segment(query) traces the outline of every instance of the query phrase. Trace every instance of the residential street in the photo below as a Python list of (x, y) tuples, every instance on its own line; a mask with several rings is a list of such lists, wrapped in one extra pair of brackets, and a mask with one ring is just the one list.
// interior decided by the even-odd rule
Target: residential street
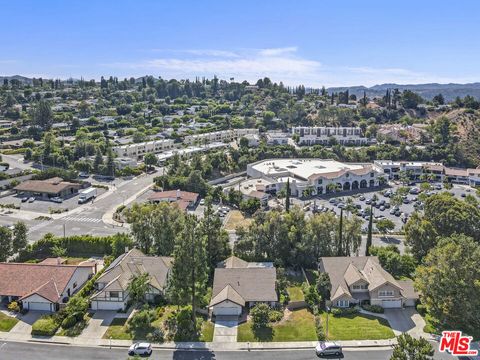
[[(127, 349), (113, 349), (94, 347), (81, 347), (57, 345), (28, 343), (0, 342), (0, 359), (5, 360), (64, 360), (68, 359), (83, 360), (89, 360), (94, 359), (99, 360), (128, 359)], [(285, 360), (310, 360), (317, 359), (313, 350), (290, 350), (286, 349), (282, 351), (271, 351), (267, 350), (257, 351), (216, 351), (155, 350), (149, 359), (155, 360), (159, 359), (164, 360), (170, 359), (175, 360), (240, 360), (245, 359), (262, 360), (266, 359)], [(345, 349), (342, 359), (351, 360), (388, 360), (391, 354), (391, 350), (387, 349)], [(455, 358), (447, 354), (440, 354), (436, 353), (434, 360), (450, 360)]]

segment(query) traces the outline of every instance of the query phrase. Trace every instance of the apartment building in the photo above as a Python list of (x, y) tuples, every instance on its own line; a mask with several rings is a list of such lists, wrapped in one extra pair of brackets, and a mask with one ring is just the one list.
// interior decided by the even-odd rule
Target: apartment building
[(369, 141), (362, 133), (361, 129), (358, 127), (307, 127), (301, 126), (301, 127), (292, 127), (292, 135), (299, 135), (299, 145), (329, 145), (330, 139), (334, 139), (341, 145), (347, 145), (358, 146), (367, 144)]
[(258, 129), (232, 129), (226, 130), (205, 133), (199, 134), (189, 135), (185, 137), (183, 142), (188, 145), (197, 144), (205, 144), (215, 142), (230, 142), (237, 139), (249, 134), (258, 135), (259, 132)]
[(170, 139), (161, 139), (163, 140), (158, 140), (139, 143), (132, 144), (113, 147), (113, 151), (120, 157), (136, 158), (137, 160), (141, 160), (146, 153), (155, 153), (155, 154), (169, 150), (174, 148), (174, 141)]

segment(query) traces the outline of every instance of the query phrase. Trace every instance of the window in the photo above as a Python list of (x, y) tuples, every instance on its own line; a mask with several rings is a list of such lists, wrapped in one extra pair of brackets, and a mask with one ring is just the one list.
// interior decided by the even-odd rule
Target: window
[(383, 297), (394, 296), (394, 292), (393, 290), (389, 290), (387, 291), (379, 291), (379, 297)]
[(74, 290), (77, 286), (77, 282), (74, 282), (73, 285)]
[(338, 300), (337, 303), (337, 307), (349, 307), (349, 300)]
[(365, 285), (353, 285), (353, 290), (364, 290), (368, 289), (368, 285), (364, 284)]
[(119, 296), (119, 292), (115, 291), (111, 291), (110, 293), (110, 297), (113, 298), (118, 298)]
[(319, 179), (318, 182), (318, 184), (322, 184), (323, 183), (323, 179)]

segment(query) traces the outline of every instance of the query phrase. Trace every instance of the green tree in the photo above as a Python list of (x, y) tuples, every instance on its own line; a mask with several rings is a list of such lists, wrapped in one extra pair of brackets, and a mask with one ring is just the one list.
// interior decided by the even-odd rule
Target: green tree
[(47, 100), (41, 100), (34, 106), (33, 111), (33, 122), (44, 130), (48, 130), (51, 128), (53, 121), (53, 115), (50, 104)]
[(150, 152), (150, 153), (145, 154), (144, 158), (144, 162), (147, 168), (147, 170), (151, 170), (150, 169), (158, 164), (158, 160), (155, 154)]
[(323, 272), (319, 274), (316, 285), (318, 294), (321, 296), (323, 305), (324, 306), (326, 301), (330, 300), (332, 287), (329, 275), (325, 272)]
[(254, 306), (250, 311), (250, 316), (252, 320), (252, 327), (258, 329), (263, 328), (268, 326), (269, 322), (270, 308), (267, 304), (263, 303), (259, 303)]
[(475, 337), (480, 336), (480, 297), (480, 245), (471, 238), (464, 235), (454, 235), (448, 238), (442, 238), (436, 247), (431, 250), (424, 259), (422, 264), (417, 268), (415, 282), (416, 287), (422, 295), (421, 300), (430, 315), (434, 320), (436, 326), (441, 329), (456, 329), (461, 330)]
[(366, 250), (365, 252), (366, 256), (370, 256), (370, 248), (372, 245), (372, 241), (373, 221), (373, 207), (371, 204), (370, 210), (368, 226), (368, 230), (366, 244)]
[(100, 168), (103, 164), (103, 158), (102, 153), (99, 147), (97, 147), (95, 156), (94, 163), (93, 167), (96, 174), (99, 174), (100, 170)]
[(178, 304), (185, 304), (190, 303), (192, 307), (192, 320), (193, 328), (196, 328), (196, 305), (199, 299), (205, 295), (207, 278), (208, 278), (208, 265), (205, 248), (205, 238), (201, 233), (197, 218), (193, 215), (188, 214), (186, 217), (184, 227), (177, 237), (173, 254), (173, 263), (168, 292), (171, 298)]
[(381, 219), (376, 222), (376, 227), (379, 232), (385, 236), (388, 232), (394, 230), (395, 226), (395, 224), (389, 219)]
[(415, 339), (410, 334), (404, 333), (397, 337), (397, 343), (394, 347), (392, 357), (391, 355), (390, 360), (433, 360), (434, 350), (432, 346), (425, 338)]
[(13, 237), (12, 242), (12, 251), (13, 253), (17, 253), (18, 251), (23, 249), (28, 245), (28, 241), (27, 237), (28, 233), (28, 229), (24, 222), (18, 221), (20, 222), (15, 223), (12, 233)]
[(148, 292), (150, 286), (149, 282), (150, 278), (148, 273), (146, 272), (132, 276), (129, 283), (127, 287), (127, 291), (129, 295), (130, 300), (135, 304), (142, 304), (146, 303), (146, 295)]
[(261, 206), (260, 200), (256, 198), (251, 198), (246, 200), (242, 200), (240, 204), (240, 210), (248, 215), (253, 215)]
[(0, 229), (0, 260), (1, 262), (5, 262), (12, 253), (12, 233), (8, 228), (1, 226)]
[(290, 210), (290, 200), (291, 192), (289, 179), (287, 179), (286, 188), (285, 205), (285, 211), (288, 213)]

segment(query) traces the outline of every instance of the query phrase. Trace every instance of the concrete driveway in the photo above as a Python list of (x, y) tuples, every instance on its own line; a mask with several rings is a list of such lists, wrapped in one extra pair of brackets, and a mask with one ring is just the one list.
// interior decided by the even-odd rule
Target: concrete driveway
[(215, 320), (215, 325), (214, 329), (213, 342), (222, 343), (234, 343), (237, 341), (238, 321), (238, 316), (217, 316)]
[(29, 311), (24, 315), (18, 317), (19, 321), (10, 331), (10, 333), (14, 333), (20, 335), (18, 336), (25, 335), (29, 335), (30, 337), (33, 323), (38, 320), (41, 316), (52, 313), (40, 311)]
[(414, 308), (406, 308), (404, 309), (385, 309), (384, 316), (388, 321), (392, 329), (396, 335), (406, 332), (415, 337), (424, 337), (429, 336), (423, 332), (423, 327), (425, 326), (425, 322), (423, 319)]
[(94, 315), (90, 320), (87, 327), (83, 331), (77, 338), (94, 339), (98, 339), (102, 338), (117, 313), (116, 311), (96, 311)]

